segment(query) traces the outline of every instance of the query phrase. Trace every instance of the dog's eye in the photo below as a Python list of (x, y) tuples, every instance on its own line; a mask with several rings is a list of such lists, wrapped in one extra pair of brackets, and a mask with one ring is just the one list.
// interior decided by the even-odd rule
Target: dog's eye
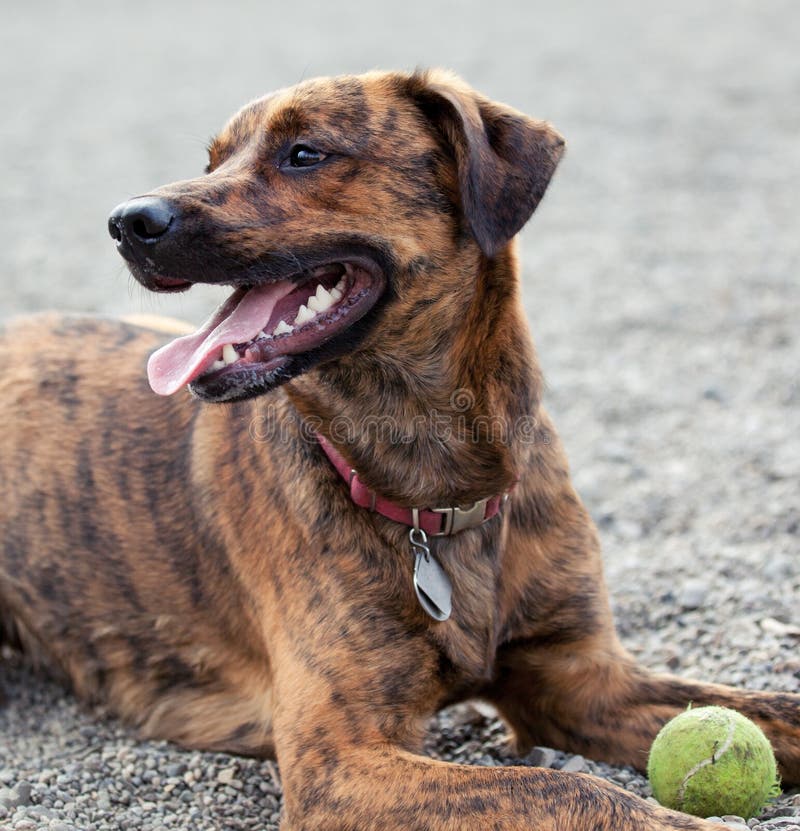
[(325, 154), (307, 145), (298, 144), (291, 149), (288, 161), (291, 167), (300, 168), (305, 168), (313, 166), (321, 162), (326, 158)]

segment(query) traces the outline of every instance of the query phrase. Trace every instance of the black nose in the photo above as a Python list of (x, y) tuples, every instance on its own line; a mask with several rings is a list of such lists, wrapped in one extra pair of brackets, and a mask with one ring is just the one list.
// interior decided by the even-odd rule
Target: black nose
[(168, 231), (175, 216), (168, 202), (158, 197), (140, 197), (121, 204), (114, 209), (108, 219), (108, 227), (111, 237), (119, 242), (123, 241), (123, 236), (133, 245), (151, 245), (161, 239)]

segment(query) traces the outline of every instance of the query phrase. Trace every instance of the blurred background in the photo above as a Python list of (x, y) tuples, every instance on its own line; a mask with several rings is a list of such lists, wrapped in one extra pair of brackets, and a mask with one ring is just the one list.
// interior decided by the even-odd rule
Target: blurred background
[[(289, 4), (263, 0), (229, 2), (51, 2), (4, 3), (0, 38), (2, 186), (0, 193), (0, 275), (4, 315), (50, 306), (78, 311), (116, 312), (153, 306), (192, 314), (207, 306), (199, 292), (169, 301), (151, 298), (130, 284), (105, 230), (105, 216), (119, 201), (169, 181), (200, 174), (205, 162), (205, 143), (238, 107), (253, 97), (315, 75), (437, 65), (455, 69), (484, 94), (554, 123), (569, 141), (569, 152), (546, 202), (524, 235), (526, 273), (539, 282), (537, 295), (552, 281), (569, 282), (571, 303), (588, 303), (603, 315), (607, 305), (626, 305), (625, 284), (609, 286), (609, 278), (648, 282), (654, 304), (666, 298), (692, 311), (708, 307), (701, 283), (760, 271), (766, 291), (782, 289), (777, 277), (798, 250), (775, 235), (797, 215), (800, 123), (799, 14), (796, 2), (724, 0), (651, 4), (622, 0), (601, 3), (420, 0)], [(679, 292), (672, 270), (695, 272), (695, 292)], [(736, 305), (735, 279), (731, 281), (726, 310)]]
[[(546, 399), (567, 447), (577, 486), (600, 528), (618, 625), (628, 648), (653, 668), (759, 688), (800, 690), (800, 53), (800, 6), (796, 0), (674, 0), (670, 2), (549, 0), (420, 0), (320, 3), (64, 0), (4, 1), (0, 22), (0, 319), (48, 308), (91, 313), (160, 312), (200, 322), (221, 296), (210, 289), (172, 297), (148, 296), (128, 275), (106, 231), (106, 217), (115, 204), (161, 184), (201, 173), (208, 139), (246, 100), (316, 75), (436, 65), (452, 68), (487, 95), (554, 124), (568, 140), (568, 151), (543, 203), (521, 236), (524, 298), (549, 388)], [(42, 783), (32, 799), (73, 804), (35, 768), (61, 769), (79, 748), (103, 750), (95, 788), (80, 779), (94, 828), (162, 828), (134, 813), (146, 786), (136, 779), (125, 804), (127, 759), (151, 758), (153, 748), (87, 713), (54, 687), (42, 687), (15, 662), (2, 668), (9, 702), (0, 714), (0, 782), (22, 775)], [(266, 828), (231, 790), (231, 817), (219, 819), (215, 774), (208, 773), (207, 813), (189, 820), (170, 806), (170, 828)], [(244, 778), (258, 805), (269, 773), (254, 766)], [(449, 758), (446, 720), (431, 727), (443, 757)], [(223, 762), (193, 754), (192, 776)], [(786, 797), (781, 811), (800, 813), (800, 797)], [(186, 767), (179, 750), (161, 747), (179, 769)], [(148, 800), (167, 799), (155, 785)]]

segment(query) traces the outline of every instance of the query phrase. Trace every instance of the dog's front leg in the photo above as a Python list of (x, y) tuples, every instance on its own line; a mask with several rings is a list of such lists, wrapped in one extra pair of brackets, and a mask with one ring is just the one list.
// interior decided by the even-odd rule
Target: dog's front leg
[(757, 722), (768, 736), (776, 753), (784, 785), (800, 783), (800, 694), (746, 691), (715, 684), (692, 681), (675, 676), (651, 673), (639, 666), (619, 647), (595, 638), (571, 644), (538, 646), (531, 642), (504, 650), (498, 678), (488, 695), (512, 725), (521, 750), (536, 744), (561, 748), (600, 760), (645, 769), (650, 745), (664, 723), (690, 706), (716, 705), (733, 708)]
[(436, 695), (435, 656), (427, 639), (373, 613), (367, 626), (358, 625), (362, 610), (351, 609), (350, 616), (330, 608), (316, 620), (301, 628), (286, 629), (273, 639), (275, 694), (274, 730), (285, 795), (282, 831), (515, 831), (666, 831), (670, 829), (711, 830), (715, 825), (660, 809), (593, 777), (530, 767), (495, 768), (445, 764), (416, 754), (425, 701)]
[(754, 692), (651, 673), (637, 665), (617, 640), (604, 584), (598, 545), (593, 525), (570, 488), (552, 506), (552, 515), (559, 521), (546, 528), (532, 520), (531, 491), (516, 497), (510, 524), (505, 569), (505, 642), (498, 651), (497, 676), (486, 693), (514, 727), (521, 749), (536, 744), (562, 748), (611, 762), (645, 768), (649, 746), (662, 725), (690, 705), (718, 705), (734, 708), (759, 723), (773, 743), (784, 783), (800, 783), (800, 694)]

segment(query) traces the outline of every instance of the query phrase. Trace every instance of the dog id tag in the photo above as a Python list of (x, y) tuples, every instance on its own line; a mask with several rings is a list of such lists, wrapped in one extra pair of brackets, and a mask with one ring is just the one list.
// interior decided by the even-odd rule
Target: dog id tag
[(415, 562), (413, 576), (413, 582), (418, 601), (427, 614), (437, 621), (445, 621), (451, 616), (451, 604), (452, 586), (449, 578), (431, 552), (427, 544), (427, 537), (424, 531), (417, 529), (412, 529), (410, 536), (412, 548), (415, 552)]

